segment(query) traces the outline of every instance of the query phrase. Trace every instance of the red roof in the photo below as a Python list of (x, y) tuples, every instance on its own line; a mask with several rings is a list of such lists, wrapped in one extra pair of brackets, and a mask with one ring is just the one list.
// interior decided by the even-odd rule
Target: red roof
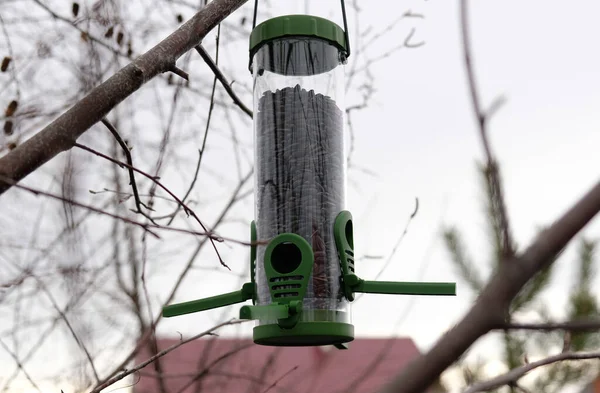
[[(350, 343), (350, 350), (339, 350), (333, 347), (270, 347), (253, 344), (252, 339), (207, 338), (188, 343), (161, 358), (160, 364), (167, 393), (212, 393), (216, 392), (239, 393), (286, 393), (333, 393), (337, 392), (352, 393), (375, 392), (420, 352), (410, 338), (379, 339), (357, 339)], [(142, 369), (133, 393), (160, 393), (155, 365), (151, 364)], [(179, 342), (175, 339), (159, 339), (159, 351)], [(136, 365), (149, 357), (147, 350), (137, 356)]]

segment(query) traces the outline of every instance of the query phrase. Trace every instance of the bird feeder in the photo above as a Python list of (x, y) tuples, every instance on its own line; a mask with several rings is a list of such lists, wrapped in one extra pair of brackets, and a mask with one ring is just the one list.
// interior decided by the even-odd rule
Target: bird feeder
[(344, 107), (344, 65), (350, 53), (345, 7), (341, 0), (344, 29), (329, 20), (310, 15), (288, 15), (270, 19), (256, 26), (256, 8), (250, 42), (250, 68), (254, 81), (255, 182), (255, 220), (251, 224), (252, 247), (250, 261), (251, 281), (243, 285), (240, 291), (165, 307), (162, 315), (168, 317), (201, 311), (251, 300), (253, 304), (240, 307), (240, 318), (258, 320), (253, 332), (254, 343), (265, 345), (289, 346), (334, 345), (341, 349), (354, 338), (354, 328), (350, 321), (349, 306), (357, 292), (387, 294), (422, 295), (455, 295), (455, 283), (378, 282), (361, 280), (355, 272), (353, 228), (352, 216), (345, 208)]

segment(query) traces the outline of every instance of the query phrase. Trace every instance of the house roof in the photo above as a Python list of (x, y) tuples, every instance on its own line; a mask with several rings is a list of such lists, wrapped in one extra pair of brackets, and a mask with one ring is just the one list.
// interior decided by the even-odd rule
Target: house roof
[(599, 393), (600, 391), (600, 376), (598, 376), (598, 377), (588, 384), (579, 392), (581, 393)]
[[(375, 392), (420, 352), (410, 338), (376, 339), (357, 339), (350, 343), (350, 350), (338, 350), (332, 347), (272, 347), (257, 345), (250, 339), (208, 338), (188, 343), (161, 358), (159, 369), (165, 377), (163, 380), (169, 393), (227, 392), (232, 393), (283, 393), (335, 392), (354, 393)], [(150, 364), (139, 372), (139, 378), (134, 387), (134, 393), (160, 393), (155, 364)], [(179, 342), (175, 339), (158, 339), (159, 351)], [(148, 359), (148, 350), (140, 352), (136, 359), (136, 364)]]

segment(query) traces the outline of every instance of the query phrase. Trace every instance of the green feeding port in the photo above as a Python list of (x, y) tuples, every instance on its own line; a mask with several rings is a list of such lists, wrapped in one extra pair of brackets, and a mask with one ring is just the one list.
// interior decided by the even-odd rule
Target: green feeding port
[[(456, 295), (455, 283), (397, 282), (366, 281), (358, 277), (355, 270), (353, 221), (351, 213), (345, 210), (345, 174), (343, 102), (344, 82), (343, 66), (350, 52), (347, 31), (326, 19), (305, 15), (290, 15), (270, 19), (255, 27), (250, 38), (250, 66), (254, 80), (255, 117), (255, 221), (251, 222), (250, 282), (244, 284), (241, 290), (208, 298), (164, 307), (163, 316), (169, 317), (202, 311), (248, 301), (253, 303), (240, 307), (239, 318), (257, 320), (253, 333), (254, 342), (261, 345), (280, 346), (311, 346), (332, 345), (344, 350), (354, 338), (354, 329), (349, 316), (349, 308), (357, 293), (450, 296)], [(342, 0), (343, 17), (346, 25), (345, 8)], [(257, 239), (268, 240), (267, 244), (257, 243)]]

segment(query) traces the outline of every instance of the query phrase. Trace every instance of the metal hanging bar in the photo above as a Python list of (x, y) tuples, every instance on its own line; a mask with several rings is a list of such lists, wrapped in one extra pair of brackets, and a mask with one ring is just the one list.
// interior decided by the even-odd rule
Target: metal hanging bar
[(347, 59), (350, 55), (351, 51), (350, 50), (350, 42), (349, 37), (347, 20), (345, 4), (345, 0), (341, 0), (342, 16), (343, 17), (344, 31), (346, 47), (346, 57)]
[(258, 0), (255, 0), (253, 16), (253, 22), (252, 27), (253, 31), (256, 26), (257, 13), (258, 5)]

